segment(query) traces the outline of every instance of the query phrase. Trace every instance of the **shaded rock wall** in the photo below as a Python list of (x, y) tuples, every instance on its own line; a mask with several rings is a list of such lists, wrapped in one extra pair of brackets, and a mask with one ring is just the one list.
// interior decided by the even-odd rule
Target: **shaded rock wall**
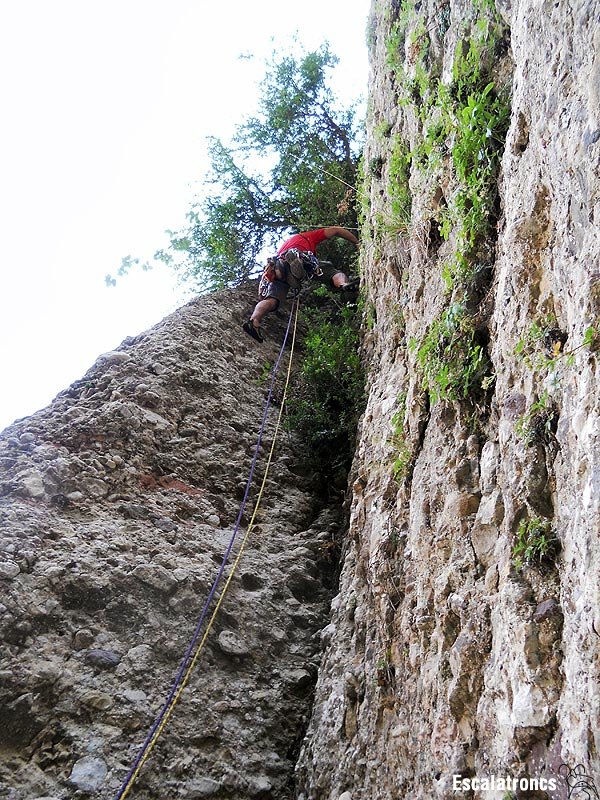
[[(167, 694), (229, 540), (247, 479), (268, 386), (267, 376), (283, 336), (285, 318), (272, 318), (267, 325), (269, 340), (260, 348), (239, 328), (254, 298), (254, 286), (196, 299), (148, 331), (99, 358), (90, 371), (42, 411), (7, 428), (0, 438), (0, 639), (2, 650), (0, 678), (0, 798), (113, 798)], [(290, 798), (293, 768), (308, 713), (318, 660), (318, 642), (314, 637), (328, 609), (332, 574), (330, 554), (339, 526), (339, 511), (325, 507), (314, 484), (302, 467), (302, 449), (289, 433), (282, 431), (258, 524), (196, 672), (131, 796), (137, 798)], [(258, 469), (260, 479), (276, 416), (271, 412)]]
[[(390, 64), (396, 54), (410, 77), (424, 29), (430, 36), (429, 58), (436, 61), (443, 81), (451, 82), (453, 54), (472, 29), (476, 14), (469, 2), (417, 3), (424, 26), (402, 41), (400, 54), (390, 53), (392, 29), (407, 3), (374, 2), (369, 31), (372, 47), (371, 102), (366, 156), (369, 241), (363, 241), (366, 294), (365, 352), (368, 359), (370, 395), (355, 459), (351, 524), (311, 721), (298, 766), (299, 799), (316, 800), (389, 800), (393, 798), (505, 797), (506, 792), (453, 792), (453, 776), (555, 777), (557, 790), (524, 796), (566, 797), (566, 785), (557, 773), (561, 763), (582, 764), (600, 788), (599, 582), (600, 480), (598, 352), (582, 344), (599, 317), (600, 5), (596, 2), (499, 2), (509, 46), (493, 50), (495, 78), (512, 86), (512, 111), (499, 179), (501, 205), (494, 262), (481, 292), (478, 322), (496, 379), (492, 391), (479, 402), (428, 402), (411, 339), (421, 337), (449, 302), (441, 275), (441, 260), (450, 243), (433, 242), (430, 217), (435, 214), (436, 188), (411, 171), (412, 215), (410, 226), (403, 234), (390, 227), (390, 158), (395, 135), (414, 148), (423, 138), (424, 125), (410, 101), (402, 103)], [(554, 565), (516, 569), (511, 552), (521, 525), (538, 519), (557, 536), (562, 549)], [(408, 463), (399, 478), (394, 472), (399, 456)], [(546, 341), (537, 338), (535, 325), (545, 329)]]

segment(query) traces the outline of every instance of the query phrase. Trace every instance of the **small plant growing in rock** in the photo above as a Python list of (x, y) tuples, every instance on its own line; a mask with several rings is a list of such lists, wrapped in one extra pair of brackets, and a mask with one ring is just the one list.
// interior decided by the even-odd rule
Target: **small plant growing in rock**
[(539, 399), (530, 406), (526, 413), (517, 420), (516, 429), (517, 435), (523, 439), (526, 445), (530, 446), (536, 443), (550, 444), (554, 437), (558, 419), (558, 411), (549, 399), (547, 390), (542, 393)]
[(388, 538), (388, 548), (391, 553), (395, 553), (399, 546), (401, 539), (401, 533), (394, 527), (390, 532)]
[(391, 662), (391, 652), (387, 650), (386, 654), (379, 658), (377, 664), (376, 682), (378, 686), (383, 687), (389, 686), (392, 682), (394, 677), (394, 668)]
[(419, 341), (412, 338), (408, 345), (416, 354), (417, 360), (424, 372), (422, 387), (428, 391), (432, 402), (464, 399), (471, 395), (481, 394), (492, 382), (491, 365), (482, 345), (478, 342), (472, 318), (467, 313), (464, 303), (453, 303), (440, 317), (432, 323), (424, 337)]
[(260, 386), (264, 385), (268, 380), (272, 371), (273, 365), (270, 361), (266, 361), (263, 366), (262, 370), (260, 374), (256, 380), (256, 383)]
[(409, 473), (412, 457), (411, 451), (404, 441), (399, 448), (398, 454), (392, 466), (392, 473), (395, 481), (402, 483)]
[(553, 366), (556, 359), (564, 354), (564, 345), (567, 340), (567, 334), (560, 330), (553, 314), (549, 314), (542, 318), (533, 321), (524, 336), (520, 338), (514, 349), (515, 355), (520, 356), (529, 368), (546, 369)]
[(322, 284), (316, 287), (315, 287), (312, 294), (316, 297), (327, 298), (331, 295), (327, 286)]
[(527, 566), (541, 565), (554, 560), (560, 549), (560, 543), (553, 531), (550, 522), (539, 517), (534, 517), (528, 520), (524, 519), (520, 521), (512, 551), (512, 558), (515, 569), (520, 570)]
[(568, 350), (564, 348), (569, 336), (559, 328), (555, 316), (550, 314), (539, 320), (533, 321), (525, 335), (516, 344), (514, 354), (522, 358), (527, 366), (534, 369), (552, 371), (556, 369), (559, 359), (569, 367), (574, 363), (574, 354), (581, 349), (596, 350), (600, 334), (600, 323), (597, 322), (593, 325), (587, 327), (580, 343)]

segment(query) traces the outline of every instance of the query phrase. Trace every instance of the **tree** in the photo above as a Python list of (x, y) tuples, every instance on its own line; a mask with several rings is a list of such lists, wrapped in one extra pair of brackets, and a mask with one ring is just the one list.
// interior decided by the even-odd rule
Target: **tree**
[[(349, 193), (355, 182), (360, 143), (355, 107), (338, 108), (327, 78), (338, 61), (325, 43), (319, 50), (298, 56), (287, 55), (268, 63), (266, 75), (261, 85), (258, 114), (239, 124), (230, 147), (215, 137), (210, 144), (211, 173), (206, 182), (206, 194), (195, 202), (188, 213), (183, 231), (168, 231), (170, 244), (154, 256), (180, 271), (181, 278), (201, 291), (239, 283), (257, 269), (259, 257), (288, 229), (306, 229), (334, 224), (356, 226), (356, 214)], [(323, 244), (323, 251), (331, 257), (336, 251), (336, 242)]]

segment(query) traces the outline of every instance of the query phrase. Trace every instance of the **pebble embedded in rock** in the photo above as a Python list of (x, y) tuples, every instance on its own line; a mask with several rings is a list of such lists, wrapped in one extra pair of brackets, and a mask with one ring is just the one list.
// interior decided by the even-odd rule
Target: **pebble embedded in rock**
[(170, 593), (178, 584), (177, 580), (170, 571), (159, 565), (140, 565), (135, 568), (132, 573), (134, 577), (153, 588), (166, 593)]
[(99, 356), (96, 362), (97, 365), (108, 366), (118, 364), (128, 361), (131, 357), (128, 353), (121, 351), (109, 351)]
[(162, 517), (157, 519), (153, 522), (154, 526), (165, 532), (169, 532), (177, 529), (177, 524), (173, 522), (170, 518), (166, 517)]
[(103, 786), (107, 773), (107, 765), (103, 760), (95, 757), (84, 757), (75, 762), (68, 781), (82, 791), (90, 792), (99, 790)]
[(17, 480), (20, 484), (23, 494), (34, 499), (39, 499), (45, 495), (45, 490), (42, 475), (35, 470), (29, 470), (17, 476)]
[(210, 778), (201, 776), (186, 783), (186, 797), (192, 800), (201, 800), (202, 798), (213, 797), (221, 788), (221, 784), (218, 782)]
[(314, 682), (311, 673), (304, 669), (299, 668), (297, 669), (290, 670), (282, 674), (282, 678), (296, 690), (302, 691), (311, 686)]
[(136, 690), (128, 689), (123, 692), (123, 697), (131, 703), (135, 704), (145, 702), (147, 699), (147, 695), (144, 691), (140, 690)]
[(20, 572), (20, 568), (18, 564), (9, 560), (4, 562), (0, 562), (0, 579), (13, 580)]
[(272, 791), (273, 786), (268, 777), (262, 775), (260, 776), (248, 778), (248, 793), (253, 797), (263, 796)]
[(72, 647), (76, 650), (81, 650), (86, 648), (90, 646), (94, 640), (94, 634), (90, 630), (86, 629), (80, 629), (74, 634), (73, 638)]
[(138, 519), (140, 520), (149, 518), (150, 513), (149, 509), (140, 504), (130, 503), (124, 503), (119, 506), (119, 510), (127, 517), (131, 519)]
[(534, 622), (538, 623), (551, 618), (561, 616), (562, 612), (559, 604), (557, 600), (553, 598), (551, 598), (542, 602), (537, 606), (533, 615)]
[(247, 656), (250, 652), (250, 649), (246, 642), (237, 634), (232, 631), (224, 630), (219, 634), (218, 641), (219, 647), (224, 654), (241, 657)]
[(115, 668), (121, 662), (121, 656), (113, 651), (100, 649), (94, 649), (88, 651), (85, 655), (84, 659), (86, 663), (97, 668), (106, 670)]
[(103, 692), (88, 692), (81, 697), (82, 703), (89, 708), (104, 711), (110, 710), (114, 705), (114, 699), (109, 695)]
[[(127, 661), (132, 669), (137, 672), (145, 672), (154, 659), (154, 655), (151, 647), (147, 645), (139, 645), (127, 651)], [(124, 665), (123, 664), (119, 667), (119, 671), (121, 671)]]
[(288, 587), (297, 600), (310, 603), (317, 602), (319, 598), (321, 587), (319, 582), (300, 569), (295, 567), (289, 570), (286, 581)]

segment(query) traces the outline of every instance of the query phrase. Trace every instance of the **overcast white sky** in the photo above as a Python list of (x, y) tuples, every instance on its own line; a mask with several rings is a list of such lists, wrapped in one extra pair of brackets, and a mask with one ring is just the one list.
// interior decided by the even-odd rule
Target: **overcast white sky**
[[(104, 275), (115, 272), (126, 254), (147, 257), (165, 243), (164, 229), (178, 229), (206, 167), (205, 136), (228, 137), (234, 125), (253, 108), (265, 60), (274, 47), (289, 47), (294, 32), (306, 48), (316, 48), (327, 38), (341, 62), (336, 71), (336, 89), (344, 100), (366, 93), (367, 65), (365, 30), (370, 0), (304, 0), (300, 5), (273, 0), (220, 2), (207, 0), (11, 0), (0, 10), (0, 277), (0, 428), (46, 405), (61, 390), (84, 373), (99, 355), (157, 322), (185, 299), (166, 269), (122, 279), (116, 289), (105, 288)], [(240, 53), (255, 53), (254, 61), (239, 60)]]

